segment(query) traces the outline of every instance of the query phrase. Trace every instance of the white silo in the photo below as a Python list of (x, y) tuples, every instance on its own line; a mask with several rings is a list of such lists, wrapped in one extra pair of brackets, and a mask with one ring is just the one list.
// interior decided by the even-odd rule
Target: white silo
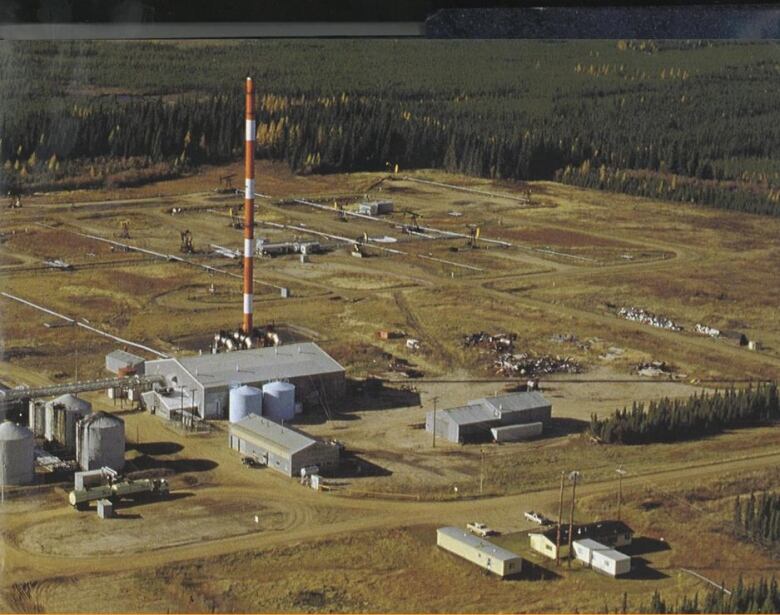
[(261, 415), (263, 407), (263, 391), (255, 387), (244, 385), (230, 390), (229, 399), (229, 422), (234, 423), (239, 421), (251, 414)]
[(34, 440), (33, 433), (25, 427), (16, 424), (10, 421), (5, 421), (0, 426), (0, 483), (7, 485), (18, 485), (31, 483), (34, 479)]
[(280, 381), (274, 381), (263, 386), (263, 415), (268, 418), (277, 422), (286, 422), (292, 420), (295, 414), (295, 386), (289, 383)]
[(76, 457), (83, 471), (87, 471), (97, 469), (106, 466), (118, 471), (123, 468), (125, 461), (125, 422), (120, 418), (105, 412), (99, 411), (81, 419), (78, 423), (76, 439)]
[(44, 436), (47, 441), (55, 441), (71, 451), (75, 450), (76, 432), (76, 425), (78, 421), (89, 414), (92, 408), (90, 403), (71, 394), (66, 394), (46, 403)]

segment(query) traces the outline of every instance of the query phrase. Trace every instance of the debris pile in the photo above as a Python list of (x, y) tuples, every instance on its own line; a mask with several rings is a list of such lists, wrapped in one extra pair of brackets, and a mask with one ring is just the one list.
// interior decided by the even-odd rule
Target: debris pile
[(673, 366), (662, 361), (652, 361), (650, 362), (643, 362), (636, 365), (635, 370), (639, 375), (651, 377), (665, 375), (671, 376), (674, 372)]
[(668, 317), (661, 315), (657, 315), (641, 308), (631, 307), (621, 307), (618, 311), (618, 315), (628, 320), (638, 322), (659, 328), (677, 331), (682, 330), (682, 326), (678, 325)]
[(713, 337), (720, 337), (720, 330), (700, 323), (695, 324), (695, 331), (700, 334), (707, 335)]
[(565, 373), (581, 373), (581, 368), (577, 362), (569, 357), (553, 356), (545, 356), (535, 357), (526, 353), (502, 353), (494, 362), (497, 373), (507, 376), (527, 375), (532, 376), (542, 374)]
[(494, 356), (493, 365), (497, 373), (506, 376), (533, 376), (543, 374), (562, 373), (581, 373), (581, 368), (572, 358), (557, 356), (534, 356), (527, 353), (515, 353), (515, 346), (516, 334), (508, 333), (490, 334), (482, 331), (463, 336), (463, 343), (465, 347), (476, 347), (484, 349)]

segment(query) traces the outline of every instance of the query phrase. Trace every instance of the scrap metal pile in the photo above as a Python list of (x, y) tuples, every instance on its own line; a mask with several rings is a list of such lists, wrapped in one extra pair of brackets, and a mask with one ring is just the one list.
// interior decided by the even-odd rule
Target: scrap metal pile
[(618, 311), (618, 315), (628, 320), (638, 322), (659, 328), (677, 331), (682, 330), (682, 326), (678, 325), (669, 318), (662, 315), (657, 315), (643, 309), (634, 307), (621, 307)]
[(554, 356), (534, 356), (528, 353), (515, 353), (515, 342), (517, 335), (513, 333), (501, 333), (492, 335), (485, 332), (478, 332), (465, 335), (463, 341), (464, 347), (476, 347), (481, 348), (493, 355), (493, 367), (497, 373), (506, 376), (534, 376), (543, 374), (562, 373), (579, 373), (583, 370), (576, 361), (568, 357)]

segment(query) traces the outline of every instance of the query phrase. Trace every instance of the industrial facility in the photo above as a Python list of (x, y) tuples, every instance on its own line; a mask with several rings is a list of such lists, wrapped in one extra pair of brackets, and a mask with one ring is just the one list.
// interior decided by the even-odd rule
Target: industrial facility
[(538, 391), (528, 391), (494, 396), (470, 401), (465, 406), (434, 412), (428, 412), (426, 416), (426, 430), (433, 433), (435, 425), (435, 435), (456, 443), (474, 441), (491, 437), (499, 442), (525, 439), (541, 435), (544, 423), (551, 419), (551, 404)]
[[(263, 401), (274, 418), (289, 420), (291, 416), (289, 400), (294, 387), (293, 409), (296, 402), (301, 403), (303, 408), (322, 406), (326, 407), (343, 396), (345, 388), (345, 369), (313, 342), (243, 350), (233, 352), (146, 361), (145, 374), (163, 376), (167, 386), (143, 393), (141, 397), (144, 405), (149, 410), (169, 416), (178, 411), (193, 414), (202, 419), (217, 419), (228, 418), (230, 389), (242, 385), (263, 388)], [(281, 410), (276, 398), (283, 399)], [(272, 387), (264, 386), (283, 382)]]
[(316, 473), (333, 469), (339, 465), (340, 449), (337, 444), (314, 439), (299, 431), (282, 425), (274, 421), (252, 414), (235, 423), (231, 423), (229, 429), (229, 447), (245, 455), (290, 477), (299, 475), (302, 469), (316, 467)]
[(442, 548), (495, 574), (502, 578), (517, 575), (522, 572), (522, 558), (516, 554), (493, 544), (486, 540), (478, 537), (456, 527), (443, 527), (437, 529), (437, 545)]

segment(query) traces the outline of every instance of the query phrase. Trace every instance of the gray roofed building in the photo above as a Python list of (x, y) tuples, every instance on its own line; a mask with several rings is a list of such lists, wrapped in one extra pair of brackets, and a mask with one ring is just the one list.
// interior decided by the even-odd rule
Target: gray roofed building
[(105, 366), (107, 370), (113, 373), (118, 374), (122, 371), (143, 375), (145, 359), (139, 356), (120, 349), (118, 349), (106, 355), (105, 360)]
[[(436, 412), (435, 430), (437, 435), (453, 442), (461, 442), (471, 439), (486, 438), (490, 436), (490, 429), (494, 427), (532, 423), (545, 423), (551, 419), (551, 404), (538, 391), (512, 393), (469, 401), (468, 405)], [(426, 430), (430, 432), (434, 431), (434, 422), (433, 411), (426, 414)]]
[(312, 438), (302, 432), (256, 415), (250, 415), (238, 422), (229, 425), (229, 446), (247, 456), (253, 457), (270, 467), (290, 476), (297, 476), (302, 468), (317, 466), (320, 471), (337, 467), (340, 453), (338, 446)]
[(308, 405), (327, 405), (343, 396), (345, 384), (345, 369), (315, 343), (309, 342), (272, 347), (260, 348), (215, 354), (207, 354), (149, 361), (145, 363), (146, 375), (163, 375), (169, 388), (178, 390), (185, 389), (185, 397), (190, 396), (201, 418), (223, 418), (227, 416), (230, 386), (246, 384), (258, 387), (275, 380), (285, 380), (296, 386), (296, 400)]

